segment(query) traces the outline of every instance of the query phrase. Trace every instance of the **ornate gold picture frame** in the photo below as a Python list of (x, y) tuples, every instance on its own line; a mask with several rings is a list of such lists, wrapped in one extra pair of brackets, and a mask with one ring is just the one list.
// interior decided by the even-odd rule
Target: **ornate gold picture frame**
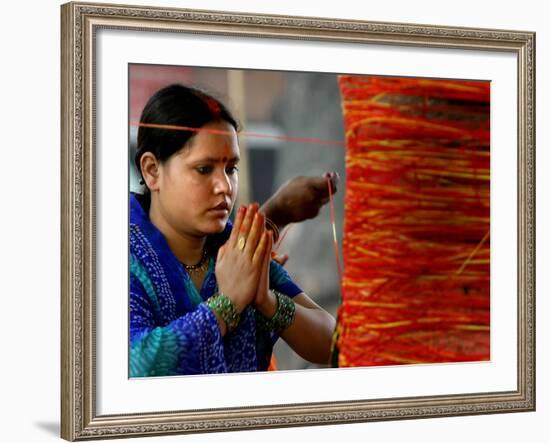
[[(61, 309), (61, 436), (69, 441), (99, 438), (204, 432), (434, 417), (528, 411), (535, 410), (535, 36), (533, 32), (444, 27), (440, 26), (367, 22), (344, 20), (97, 4), (73, 2), (61, 6), (62, 28), (62, 90), (61, 265), (62, 298)], [(252, 39), (261, 46), (273, 41), (289, 45), (296, 41), (329, 46), (338, 51), (338, 45), (375, 46), (381, 51), (399, 48), (437, 52), (446, 51), (472, 51), (489, 56), (503, 54), (514, 57), (516, 88), (513, 92), (517, 106), (509, 110), (517, 115), (517, 136), (514, 144), (517, 163), (517, 245), (516, 288), (509, 288), (516, 308), (514, 322), (505, 326), (515, 331), (516, 340), (507, 344), (514, 349), (514, 387), (509, 389), (479, 389), (475, 391), (419, 395), (377, 395), (367, 398), (346, 397), (272, 404), (220, 405), (174, 408), (172, 404), (161, 410), (126, 410), (104, 413), (99, 407), (104, 384), (98, 382), (98, 350), (104, 337), (99, 337), (98, 299), (98, 252), (108, 247), (97, 232), (98, 210), (104, 202), (98, 201), (97, 189), (106, 178), (98, 163), (98, 135), (97, 116), (100, 111), (97, 99), (103, 77), (98, 72), (98, 35), (105, 30), (132, 38), (136, 36), (205, 36), (225, 40)], [(493, 272), (491, 282), (500, 276)], [(497, 296), (491, 303), (499, 303)]]

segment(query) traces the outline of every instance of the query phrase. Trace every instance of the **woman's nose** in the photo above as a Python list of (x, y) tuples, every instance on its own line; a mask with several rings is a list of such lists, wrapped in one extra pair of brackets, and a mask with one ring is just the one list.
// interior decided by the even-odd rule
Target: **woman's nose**
[(230, 178), (227, 173), (224, 171), (216, 175), (215, 189), (216, 193), (220, 193), (231, 194), (232, 190), (232, 183)]

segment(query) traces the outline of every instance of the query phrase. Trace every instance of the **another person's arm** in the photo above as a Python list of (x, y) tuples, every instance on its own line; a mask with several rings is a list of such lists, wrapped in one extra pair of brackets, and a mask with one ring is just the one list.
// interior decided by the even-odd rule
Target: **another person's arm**
[[(337, 172), (331, 172), (319, 177), (310, 177), (300, 176), (292, 178), (284, 184), (264, 203), (260, 209), (265, 215), (270, 220), (275, 224), (278, 230), (282, 230), (286, 226), (291, 223), (296, 223), (316, 217), (321, 209), (329, 200), (328, 179), (330, 179), (332, 193), (336, 193), (339, 179)], [(269, 225), (265, 226), (269, 229)]]

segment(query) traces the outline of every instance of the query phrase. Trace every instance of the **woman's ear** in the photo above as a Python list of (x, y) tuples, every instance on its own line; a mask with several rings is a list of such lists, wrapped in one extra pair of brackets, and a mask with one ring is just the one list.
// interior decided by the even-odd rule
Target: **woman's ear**
[(141, 156), (140, 160), (140, 164), (142, 175), (146, 185), (150, 191), (155, 191), (159, 189), (159, 172), (160, 163), (157, 159), (154, 154), (150, 152), (146, 152)]

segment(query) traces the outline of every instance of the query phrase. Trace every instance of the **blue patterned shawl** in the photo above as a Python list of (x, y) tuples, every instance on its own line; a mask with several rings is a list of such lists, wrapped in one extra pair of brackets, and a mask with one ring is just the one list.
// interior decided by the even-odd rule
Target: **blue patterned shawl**
[[(236, 330), (222, 337), (216, 318), (204, 302), (218, 291), (214, 270), (216, 250), (227, 240), (232, 228), (230, 221), (221, 234), (210, 236), (207, 241), (213, 256), (210, 260), (209, 267), (200, 293), (195, 287), (185, 269), (173, 254), (161, 232), (153, 225), (135, 195), (130, 194), (130, 348), (130, 377), (258, 371), (268, 369), (273, 345), (278, 337), (256, 329), (256, 311), (251, 305), (242, 312), (240, 323)], [(272, 260), (270, 267), (270, 286), (292, 297), (303, 291), (291, 281), (285, 269)]]

